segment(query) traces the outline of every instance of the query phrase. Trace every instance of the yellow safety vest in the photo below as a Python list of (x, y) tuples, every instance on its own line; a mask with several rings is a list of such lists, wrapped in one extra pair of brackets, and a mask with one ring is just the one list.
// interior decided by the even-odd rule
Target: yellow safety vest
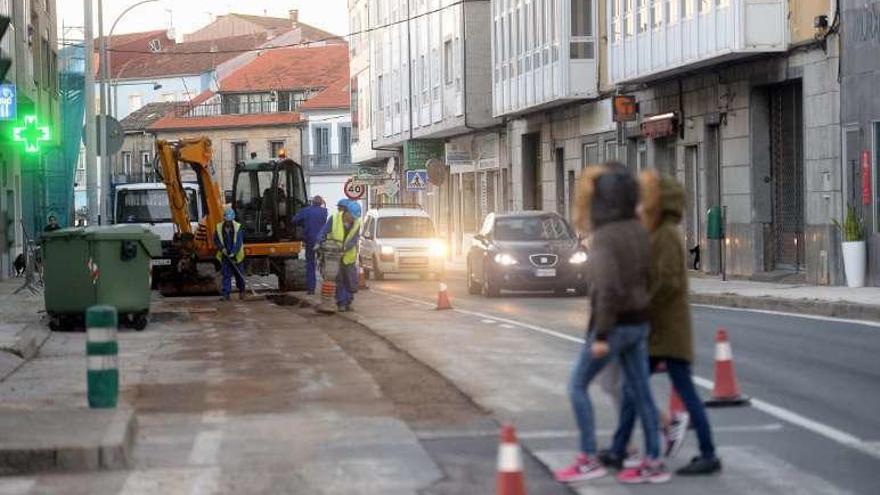
[[(333, 217), (331, 230), (329, 238), (343, 244), (343, 245), (349, 241), (358, 233), (360, 226), (360, 219), (356, 219), (346, 237), (345, 232), (344, 224), (341, 213), (336, 213)], [(350, 265), (355, 263), (357, 259), (357, 246), (343, 252), (342, 263), (346, 265)]]
[[(221, 250), (225, 247), (223, 241), (223, 222), (219, 222), (215, 228), (215, 235), (217, 242), (217, 253), (215, 258), (222, 263), (224, 257)], [(244, 245), (242, 245), (236, 253), (231, 253), (232, 257), (235, 259), (236, 263), (241, 263), (245, 257)], [(237, 238), (241, 227), (240, 223), (233, 221), (233, 225), (234, 229), (233, 234), (233, 242)]]

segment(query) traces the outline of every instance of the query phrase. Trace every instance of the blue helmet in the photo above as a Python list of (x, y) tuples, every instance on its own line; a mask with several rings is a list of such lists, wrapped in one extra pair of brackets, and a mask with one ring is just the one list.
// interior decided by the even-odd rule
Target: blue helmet
[(358, 202), (354, 201), (349, 201), (347, 207), (350, 214), (355, 218), (360, 218), (362, 213), (361, 206)]
[(224, 212), (224, 218), (225, 220), (230, 221), (234, 220), (236, 215), (235, 211), (231, 206), (227, 206)]
[(346, 208), (348, 208), (348, 204), (350, 200), (346, 199), (342, 198), (344, 199), (340, 199), (337, 203), (337, 207)]

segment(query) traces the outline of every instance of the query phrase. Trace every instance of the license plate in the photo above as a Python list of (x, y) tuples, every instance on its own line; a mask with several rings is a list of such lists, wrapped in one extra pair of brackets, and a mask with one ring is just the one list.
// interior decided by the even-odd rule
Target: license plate
[(170, 266), (171, 264), (171, 259), (152, 259), (151, 262), (151, 266)]
[(554, 268), (547, 268), (545, 269), (536, 269), (535, 272), (535, 276), (538, 277), (555, 277), (556, 275), (556, 269)]

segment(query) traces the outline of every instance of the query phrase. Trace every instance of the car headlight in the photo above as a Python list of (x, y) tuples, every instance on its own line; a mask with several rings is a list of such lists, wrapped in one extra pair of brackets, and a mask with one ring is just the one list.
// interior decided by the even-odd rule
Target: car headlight
[(446, 257), (447, 251), (446, 244), (442, 241), (438, 239), (432, 240), (428, 250), (430, 256), (435, 257)]
[(517, 262), (515, 258), (511, 255), (507, 253), (500, 253), (495, 255), (494, 259), (495, 263), (500, 265), (505, 266), (515, 265)]
[(380, 251), (381, 254), (385, 256), (392, 256), (394, 253), (394, 248), (391, 246), (381, 246)]
[(570, 257), (569, 262), (571, 264), (582, 264), (586, 262), (588, 258), (587, 252), (582, 251), (577, 251)]

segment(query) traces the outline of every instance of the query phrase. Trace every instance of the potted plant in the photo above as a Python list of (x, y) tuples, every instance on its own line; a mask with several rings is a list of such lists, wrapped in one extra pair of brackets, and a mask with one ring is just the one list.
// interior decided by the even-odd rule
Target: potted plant
[(866, 268), (866, 243), (864, 237), (864, 229), (862, 219), (857, 215), (855, 207), (849, 206), (846, 216), (842, 225), (836, 220), (834, 221), (840, 230), (842, 237), (842, 252), (847, 283), (848, 287), (864, 287)]

